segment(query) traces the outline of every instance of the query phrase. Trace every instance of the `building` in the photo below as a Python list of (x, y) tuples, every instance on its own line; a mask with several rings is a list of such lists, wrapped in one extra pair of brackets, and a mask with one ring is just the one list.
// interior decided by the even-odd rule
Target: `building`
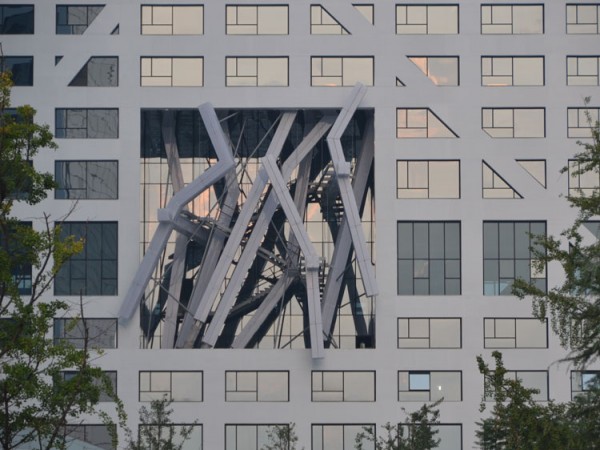
[[(529, 233), (558, 235), (575, 217), (563, 196), (584, 194), (599, 185), (599, 177), (560, 173), (581, 140), (591, 136), (585, 111), (598, 120), (600, 3), (545, 0), (521, 1), (349, 1), (181, 0), (177, 2), (120, 0), (88, 1), (11, 0), (0, 5), (0, 29), (4, 62), (14, 73), (13, 103), (36, 106), (39, 120), (53, 127), (60, 150), (35, 160), (36, 168), (55, 173), (59, 184), (54, 196), (34, 208), (18, 205), (14, 211), (26, 219), (48, 210), (59, 221), (77, 200), (63, 232), (86, 237), (86, 250), (58, 273), (53, 294), (77, 304), (81, 292), (97, 346), (107, 349), (99, 362), (110, 373), (135, 429), (138, 407), (165, 394), (174, 400), (174, 422), (197, 425), (186, 449), (260, 450), (270, 426), (294, 423), (301, 445), (311, 450), (352, 450), (356, 433), (365, 427), (400, 421), (423, 403), (444, 397), (438, 429), (442, 450), (472, 448), (483, 387), (474, 357), (502, 348), (506, 365), (529, 386), (539, 388), (539, 400), (568, 401), (594, 374), (552, 364), (565, 353), (547, 324), (532, 319), (530, 304), (510, 295), (511, 281), (522, 276), (544, 288), (561, 279), (557, 269), (532, 270)], [(107, 449), (105, 431), (91, 418), (76, 429), (80, 438)], [(55, 338), (76, 341), (78, 328), (68, 331), (65, 318), (55, 319)], [(598, 225), (589, 224), (591, 240)]]

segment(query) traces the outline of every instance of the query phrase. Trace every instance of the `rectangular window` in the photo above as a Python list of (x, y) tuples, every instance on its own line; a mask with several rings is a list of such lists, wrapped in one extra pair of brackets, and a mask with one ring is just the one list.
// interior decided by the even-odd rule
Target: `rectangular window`
[(375, 402), (375, 371), (312, 371), (312, 402)]
[(67, 447), (78, 448), (91, 448), (84, 444), (91, 444), (95, 450), (96, 447), (104, 450), (116, 450), (116, 446), (113, 445), (112, 437), (116, 432), (116, 425), (110, 425), (113, 429), (111, 430), (108, 425), (100, 424), (74, 424), (72, 425), (67, 425), (64, 430), (65, 434), (65, 442), (68, 444)]
[(537, 319), (531, 318), (484, 318), (484, 348), (548, 348), (547, 321), (541, 322)]
[(418, 5), (396, 4), (396, 34), (458, 34), (459, 24), (458, 15), (459, 5)]
[(495, 87), (504, 86), (543, 86), (545, 82), (544, 79), (544, 56), (521, 56), (517, 57), (511, 56), (482, 56), (481, 61), (482, 86), (491, 86)]
[(117, 348), (117, 319), (97, 319), (87, 318), (83, 320), (76, 318), (68, 319), (62, 318), (60, 319), (54, 319), (53, 332), (54, 343), (56, 344), (63, 340), (77, 348), (84, 348), (87, 330), (88, 347), (96, 349), (112, 349)]
[[(163, 442), (168, 441), (170, 444), (169, 448), (181, 450), (203, 450), (203, 426), (200, 424), (186, 424), (176, 423), (178, 424), (160, 425), (138, 425), (138, 434), (144, 436), (150, 436), (156, 439), (158, 436), (162, 436)], [(147, 450), (157, 450), (167, 447), (164, 443), (165, 447), (161, 446), (149, 446)], [(148, 440), (144, 442), (149, 445), (152, 440)]]
[(288, 86), (288, 57), (226, 57), (226, 86), (256, 86), (260, 87), (269, 86)]
[(461, 251), (460, 222), (397, 222), (397, 295), (461, 295)]
[[(113, 396), (112, 395), (102, 388), (103, 384), (103, 380), (97, 379), (94, 380), (94, 385), (101, 388), (99, 399), (100, 402), (110, 402), (114, 401), (113, 395), (117, 395), (117, 371), (103, 371), (104, 376), (109, 380)], [(67, 382), (74, 379), (78, 375), (79, 371), (62, 371), (61, 374), (63, 381)]]
[(571, 371), (571, 391), (572, 399), (589, 391), (592, 387), (596, 386), (600, 387), (600, 371)]
[(422, 402), (436, 401), (443, 398), (446, 401), (462, 401), (462, 372), (458, 371), (398, 371), (398, 401), (405, 402), (411, 402), (415, 401)]
[(225, 450), (261, 450), (265, 448), (264, 446), (271, 443), (269, 435), (279, 432), (287, 433), (289, 429), (289, 424), (262, 424), (258, 425), (244, 424), (229, 424), (225, 425)]
[(541, 138), (545, 137), (545, 108), (482, 108), (482, 130), (492, 138)]
[(596, 193), (597, 193), (600, 188), (600, 174), (595, 171), (583, 171), (583, 167), (577, 160), (569, 160), (568, 167), (568, 171), (569, 175), (568, 180), (568, 195), (571, 197), (590, 197)]
[(481, 34), (544, 34), (544, 5), (538, 4), (528, 4), (524, 5), (510, 4), (481, 4)]
[(596, 86), (600, 85), (599, 79), (600, 67), (600, 56), (567, 56), (567, 85), (582, 86)]
[(140, 57), (140, 64), (140, 86), (153, 86), (198, 87), (203, 86), (203, 57)]
[(310, 32), (311, 34), (340, 35), (346, 35), (350, 34), (322, 5), (311, 5), (311, 17), (310, 26), (311, 24)]
[(398, 348), (462, 348), (461, 331), (462, 325), (461, 318), (398, 318)]
[(599, 120), (600, 116), (600, 108), (568, 108), (567, 114), (568, 136), (570, 138), (592, 138), (592, 129)]
[(543, 251), (542, 247), (536, 242), (536, 236), (546, 236), (546, 222), (541, 221), (491, 222), (485, 221), (483, 225), (483, 264), (484, 278), (483, 295), (512, 295), (512, 286), (515, 279), (520, 279), (533, 284), (541, 290), (546, 292), (546, 269), (540, 270), (534, 266), (535, 262), (533, 250)]
[(414, 64), (437, 86), (459, 86), (459, 57), (455, 56), (408, 56), (408, 59)]
[(203, 30), (204, 15), (203, 5), (141, 5), (141, 35), (203, 35)]
[(34, 34), (34, 5), (14, 5), (0, 5), (0, 34)]
[(599, 20), (600, 16), (600, 4), (593, 4), (566, 4), (566, 18), (567, 34), (599, 34), (600, 32)]
[(226, 34), (231, 35), (288, 35), (288, 5), (226, 5)]
[(11, 79), (13, 83), (13, 86), (33, 86), (33, 56), (0, 56), (0, 66), (3, 70), (11, 72)]
[(55, 192), (55, 199), (118, 199), (118, 161), (73, 161), (59, 160), (55, 162), (55, 178), (57, 185)]
[(203, 402), (203, 371), (139, 371), (139, 401), (146, 402), (165, 398), (169, 401), (178, 402)]
[(241, 402), (245, 401), (256, 402), (285, 402), (289, 401), (289, 372), (285, 371), (226, 371), (225, 376), (226, 381), (225, 392), (225, 401), (232, 402)]
[[(355, 450), (357, 445), (356, 437), (360, 434), (364, 434), (366, 430), (370, 430), (374, 434), (376, 430), (374, 424), (312, 424), (312, 450)], [(375, 450), (375, 446), (373, 442), (366, 439), (359, 440), (362, 450)]]
[(114, 87), (118, 86), (119, 66), (119, 58), (115, 56), (99, 56), (90, 58), (69, 84), (69, 86), (102, 87)]
[(106, 108), (55, 108), (55, 138), (82, 139), (114, 139), (118, 138), (119, 119), (119, 110)]
[(100, 13), (104, 7), (104, 5), (56, 5), (56, 34), (79, 35), (84, 33), (89, 26)]
[(60, 225), (60, 236), (62, 240), (69, 236), (73, 236), (77, 239), (83, 239), (84, 243), (83, 250), (66, 261), (57, 274), (54, 283), (54, 295), (117, 295), (118, 255), (117, 222), (65, 222)]
[(311, 59), (311, 86), (325, 86), (329, 87), (346, 86), (353, 86), (358, 82), (368, 86), (373, 86), (374, 74), (374, 57), (336, 57), (314, 56)]
[(456, 160), (447, 161), (435, 160), (426, 160), (422, 161), (412, 160), (399, 160), (397, 163), (397, 198), (401, 198), (405, 199), (414, 198), (445, 199), (460, 198), (460, 161)]
[[(439, 444), (436, 448), (436, 450), (463, 450), (462, 439), (462, 424), (436, 424), (438, 423), (429, 425), (434, 434), (434, 438), (440, 440)], [(404, 437), (410, 437), (413, 433), (417, 431), (420, 424), (400, 424), (398, 426), (403, 428)]]
[(456, 138), (457, 136), (433, 111), (428, 108), (397, 108), (397, 138)]
[[(518, 370), (516, 371), (508, 370), (505, 375), (505, 379), (512, 380), (518, 380), (521, 382), (522, 386), (528, 389), (534, 389), (538, 391), (531, 396), (534, 401), (549, 401), (549, 386), (548, 371), (538, 370), (529, 371), (527, 370)], [(486, 392), (485, 397), (485, 401), (494, 401), (493, 392), (488, 391), (487, 385), (488, 381), (484, 380)]]

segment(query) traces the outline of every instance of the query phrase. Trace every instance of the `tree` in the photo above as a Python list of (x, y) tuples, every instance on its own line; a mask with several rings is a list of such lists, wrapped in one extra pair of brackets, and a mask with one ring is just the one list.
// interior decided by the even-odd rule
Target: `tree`
[(261, 448), (261, 450), (296, 450), (296, 446), (298, 439), (295, 429), (295, 423), (291, 423), (288, 425), (274, 425), (269, 427), (267, 431), (267, 437), (270, 443), (264, 444)]
[[(425, 404), (416, 411), (409, 413), (403, 424), (394, 425), (388, 422), (380, 427), (385, 431), (378, 436), (374, 427), (365, 427), (363, 431), (356, 436), (355, 443), (356, 450), (366, 450), (365, 446), (365, 442), (373, 442), (375, 450), (430, 450), (438, 447), (440, 439), (436, 438), (437, 430), (432, 427), (433, 424), (439, 423), (439, 411), (437, 407), (443, 400), (439, 400), (431, 405)], [(405, 408), (401, 409), (406, 412)]]
[(132, 431), (126, 428), (127, 440), (127, 450), (181, 450), (187, 440), (190, 440), (194, 425), (175, 425), (170, 418), (173, 411), (170, 407), (172, 402), (165, 397), (151, 401), (150, 408), (142, 406), (139, 412), (140, 425), (138, 431), (138, 437), (134, 440)]
[[(591, 219), (600, 215), (600, 189), (596, 187), (590, 195), (579, 190), (578, 195), (570, 195), (567, 199), (571, 207), (578, 209), (578, 214), (572, 226), (560, 234), (569, 243), (568, 248), (564, 247), (560, 239), (550, 236), (535, 236), (535, 244), (533, 248), (536, 269), (544, 271), (548, 263), (559, 263), (565, 275), (565, 281), (560, 285), (546, 292), (522, 280), (516, 280), (512, 291), (520, 298), (532, 296), (534, 315), (543, 321), (550, 314), (553, 331), (559, 336), (562, 345), (572, 350), (566, 359), (580, 367), (584, 367), (600, 357), (600, 232), (597, 233), (597, 240), (591, 244), (585, 244), (581, 230)], [(591, 142), (577, 142), (584, 150), (575, 155), (571, 167), (563, 167), (562, 173), (571, 171), (572, 175), (577, 176), (589, 173), (600, 174), (600, 126), (598, 122), (594, 123), (588, 113), (588, 120), (591, 130)]]
[[(83, 348), (77, 349), (67, 342), (54, 343), (48, 337), (51, 331), (54, 317), (64, 315), (69, 308), (68, 304), (60, 300), (45, 301), (43, 297), (48, 291), (57, 272), (67, 259), (82, 249), (83, 243), (72, 238), (60, 239), (60, 226), (53, 227), (48, 216), (43, 216), (41, 231), (36, 230), (31, 223), (23, 223), (11, 215), (14, 202), (21, 202), (34, 206), (45, 198), (48, 190), (55, 186), (51, 174), (38, 172), (33, 166), (33, 158), (43, 149), (55, 149), (56, 145), (47, 125), (35, 124), (35, 110), (29, 105), (10, 110), (10, 72), (0, 72), (0, 449), (9, 450), (24, 445), (41, 449), (63, 449), (66, 444), (66, 426), (83, 414), (94, 413), (102, 392), (112, 394), (109, 381), (102, 373), (101, 369), (91, 364), (92, 350), (88, 347), (89, 337), (86, 332)], [(64, 370), (73, 370), (77, 373), (71, 377), (62, 376)], [(105, 421), (109, 420), (107, 414), (101, 414)]]

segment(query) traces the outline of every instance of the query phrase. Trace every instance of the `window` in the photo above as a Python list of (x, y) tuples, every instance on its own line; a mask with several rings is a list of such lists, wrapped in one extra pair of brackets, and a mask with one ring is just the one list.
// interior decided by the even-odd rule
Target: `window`
[(481, 34), (544, 34), (544, 6), (540, 4), (514, 5), (516, 4), (481, 4)]
[(590, 197), (600, 189), (600, 174), (592, 170), (590, 171), (584, 171), (585, 164), (581, 165), (577, 160), (569, 160), (568, 167), (568, 171), (569, 175), (568, 180), (568, 195), (571, 197)]
[[(102, 388), (101, 389), (99, 398), (99, 402), (110, 402), (114, 401), (113, 395), (117, 394), (117, 371), (102, 371), (103, 374), (106, 380), (110, 381), (110, 389), (113, 393), (107, 392), (104, 388), (104, 380), (98, 379), (99, 378), (94, 379), (94, 386)], [(75, 379), (79, 372), (77, 371), (62, 371), (61, 374), (62, 379), (65, 383)]]
[(396, 34), (458, 34), (458, 5), (412, 5), (400, 4), (396, 6)]
[[(32, 278), (31, 249), (28, 243), (32, 236), (33, 229), (32, 222), (5, 222), (5, 229), (9, 236), (4, 236), (4, 230), (0, 229), (0, 240), (2, 244), (1, 252), (4, 263), (7, 264), (12, 276), (12, 286), (17, 288), (19, 295), (30, 295), (32, 292)], [(10, 261), (6, 260), (4, 255), (11, 255)]]
[(202, 35), (203, 31), (204, 13), (202, 5), (141, 5), (141, 35)]
[(0, 34), (34, 34), (34, 5), (0, 5)]
[[(463, 450), (462, 439), (462, 424), (431, 424), (430, 427), (434, 433), (434, 438), (440, 440), (439, 444), (436, 448), (436, 450)], [(399, 424), (399, 427), (404, 427), (404, 436), (410, 436), (419, 424)]]
[[(532, 394), (532, 399), (535, 401), (549, 401), (549, 388), (548, 371), (537, 370), (533, 371), (522, 370), (512, 371), (508, 370), (505, 375), (505, 379), (514, 380), (520, 380), (522, 386), (528, 389), (534, 389), (540, 392)], [(493, 391), (488, 391), (487, 385), (488, 381), (484, 380), (484, 387), (486, 390), (485, 401), (494, 401)]]
[(268, 424), (260, 425), (238, 424), (231, 424), (225, 425), (225, 450), (262, 450), (264, 446), (270, 443), (269, 434), (278, 431), (287, 431), (289, 428), (289, 423), (283, 424)]
[(33, 56), (0, 56), (0, 68), (11, 72), (11, 78), (14, 86), (33, 86)]
[[(312, 450), (355, 450), (357, 445), (356, 440), (356, 436), (368, 430), (375, 433), (375, 424), (312, 424)], [(360, 440), (362, 450), (375, 450), (374, 442), (365, 439)]]
[[(156, 437), (161, 436), (165, 439), (169, 437), (173, 449), (184, 450), (203, 450), (203, 428), (201, 424), (179, 424), (159, 425), (138, 425), (139, 435)], [(165, 447), (148, 447), (148, 450), (157, 450)], [(187, 439), (182, 438), (182, 432), (187, 435)], [(152, 440), (148, 440), (143, 443), (149, 445)]]
[(497, 199), (502, 198), (519, 199), (523, 198), (513, 187), (484, 161), (482, 161), (482, 198), (493, 198)]
[(288, 57), (226, 57), (226, 86), (288, 86)]
[(599, 80), (600, 66), (600, 56), (567, 56), (567, 85), (586, 86), (597, 86), (600, 84)]
[(203, 86), (203, 57), (142, 57), (140, 60), (141, 86), (179, 86), (184, 87), (199, 86)]
[(339, 86), (353, 86), (358, 82), (368, 86), (372, 86), (374, 77), (374, 61), (373, 57), (311, 57), (311, 86), (326, 86), (330, 87)]
[(375, 402), (375, 371), (312, 371), (312, 402)]
[(600, 108), (568, 108), (567, 114), (568, 134), (568, 138), (592, 138), (592, 127), (598, 122), (600, 115)]
[(56, 34), (79, 35), (84, 33), (89, 26), (100, 13), (104, 7), (104, 5), (58, 5), (56, 8)]
[(144, 402), (166, 398), (170, 401), (177, 402), (199, 402), (203, 401), (203, 371), (140, 371), (139, 376), (139, 401)]
[(446, 401), (462, 401), (462, 372), (458, 371), (398, 371), (398, 401), (405, 402), (410, 402), (414, 401), (423, 402), (436, 401), (443, 398)]
[(599, 22), (600, 12), (600, 4), (566, 4), (566, 11), (567, 34), (599, 34), (600, 32)]
[(536, 236), (546, 236), (546, 223), (541, 221), (531, 222), (520, 221), (516, 222), (483, 222), (483, 264), (484, 278), (483, 295), (512, 295), (512, 285), (514, 280), (519, 278), (533, 284), (541, 290), (546, 292), (546, 269), (538, 270), (535, 265), (533, 250), (543, 251), (542, 247), (536, 242)]
[(530, 57), (524, 56), (515, 57), (511, 56), (507, 57), (503, 56), (482, 56), (481, 61), (482, 86), (491, 86), (495, 87), (506, 86), (544, 86), (544, 56), (534, 56)]
[(374, 5), (372, 4), (353, 4), (354, 8), (372, 25), (374, 25)]
[(54, 320), (53, 331), (54, 341), (55, 345), (64, 340), (76, 348), (83, 348), (85, 344), (85, 332), (87, 327), (88, 339), (88, 347), (99, 349), (108, 349), (117, 348), (117, 319), (105, 319), (87, 318), (83, 320), (76, 318), (68, 319), (63, 318)]
[(71, 236), (84, 240), (84, 247), (81, 253), (75, 255), (65, 262), (57, 274), (54, 283), (54, 295), (117, 295), (117, 274), (118, 270), (117, 247), (117, 222), (65, 222), (60, 225), (60, 235), (61, 239)]
[(515, 161), (530, 175), (542, 186), (546, 189), (546, 160), (524, 160), (520, 159)]
[(446, 161), (434, 160), (419, 161), (415, 160), (399, 160), (397, 163), (397, 198), (409, 199), (410, 198), (427, 198), (431, 199), (438, 198), (453, 199), (460, 198), (460, 162), (457, 160)]
[(226, 5), (226, 34), (233, 35), (288, 35), (288, 6), (282, 5)]
[(263, 402), (285, 402), (289, 401), (289, 372), (285, 371), (226, 371), (225, 376), (226, 380), (225, 395), (225, 400), (232, 402), (240, 401)]
[(541, 323), (538, 319), (530, 318), (484, 318), (484, 348), (548, 348), (547, 324), (547, 320)]
[(311, 5), (311, 34), (349, 35), (350, 34), (325, 8), (319, 5)]
[(461, 318), (398, 318), (398, 348), (462, 348), (461, 333)]
[(67, 448), (91, 448), (84, 444), (90, 444), (96, 448), (107, 450), (116, 450), (116, 448), (112, 442), (112, 437), (116, 432), (116, 425), (110, 425), (113, 429), (111, 430), (108, 425), (98, 424), (80, 424), (76, 425), (67, 425), (65, 428), (65, 440), (67, 444)]
[(482, 108), (482, 128), (491, 138), (540, 138), (545, 137), (545, 108)]
[(461, 255), (460, 222), (397, 222), (397, 291), (399, 295), (461, 295)]
[(397, 108), (397, 138), (455, 138), (458, 136), (434, 113), (428, 108)]
[(118, 138), (119, 113), (117, 109), (94, 108), (81, 109), (83, 108), (57, 108), (55, 111), (55, 138), (87, 139), (108, 138)]
[(584, 394), (595, 386), (600, 386), (600, 371), (571, 371), (571, 394), (573, 399), (579, 395)]
[(55, 178), (57, 185), (55, 192), (55, 198), (60, 199), (118, 199), (118, 161), (68, 161), (60, 160), (55, 162)]
[(437, 86), (459, 86), (459, 58), (455, 56), (431, 56), (427, 57), (421, 56), (409, 56), (408, 59), (413, 63)]
[(114, 56), (108, 56), (106, 57), (91, 57), (69, 84), (69, 86), (104, 87), (114, 87), (118, 86), (118, 57)]

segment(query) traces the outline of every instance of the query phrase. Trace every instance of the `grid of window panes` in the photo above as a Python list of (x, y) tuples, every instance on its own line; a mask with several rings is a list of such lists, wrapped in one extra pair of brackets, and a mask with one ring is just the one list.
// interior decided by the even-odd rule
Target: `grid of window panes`
[(105, 318), (87, 318), (83, 320), (78, 318), (69, 319), (61, 318), (59, 319), (54, 319), (53, 330), (53, 338), (55, 344), (63, 340), (77, 348), (84, 348), (86, 344), (86, 339), (89, 348), (98, 349), (106, 349), (117, 348), (117, 319)]
[[(102, 371), (102, 378), (95, 378), (93, 381), (94, 386), (100, 388), (100, 394), (98, 400), (100, 402), (112, 402), (117, 394), (117, 371)], [(65, 389), (71, 381), (75, 387), (78, 382), (77, 377), (80, 372), (74, 371), (63, 371), (61, 373), (62, 381), (66, 383)], [(105, 383), (109, 383), (110, 387), (106, 387)]]
[(543, 291), (547, 291), (546, 269), (538, 267), (534, 255), (534, 250), (543, 252), (543, 248), (536, 240), (536, 236), (544, 237), (546, 233), (546, 222), (540, 221), (518, 221), (512, 222), (504, 221), (500, 222), (486, 221), (483, 225), (483, 272), (484, 276), (483, 295), (512, 295), (512, 286), (515, 279), (521, 279), (534, 285)]
[(116, 450), (116, 446), (114, 446), (112, 437), (116, 432), (116, 425), (92, 424), (68, 424), (64, 429), (64, 435), (63, 437), (68, 448), (99, 448), (105, 450)]
[(119, 123), (119, 111), (115, 108), (55, 108), (55, 138), (88, 139), (96, 139), (100, 138), (109, 139), (114, 139), (118, 138)]
[(225, 450), (261, 450), (271, 443), (270, 434), (278, 432), (288, 433), (290, 424), (225, 424)]
[(57, 160), (55, 163), (55, 178), (57, 185), (55, 189), (55, 198), (60, 199), (118, 199), (118, 161), (73, 161)]
[(72, 34), (74, 35), (83, 34), (103, 9), (105, 5), (56, 5), (56, 34)]
[(398, 371), (398, 401), (403, 402), (422, 402), (437, 401), (442, 399), (449, 402), (462, 401), (462, 372), (458, 371), (426, 371), (417, 370), (413, 371)]
[(585, 370), (583, 371), (571, 371), (571, 398), (574, 399), (578, 396), (583, 395), (587, 393), (592, 389), (600, 387), (600, 371), (596, 370)]
[(399, 295), (459, 295), (461, 291), (461, 253), (460, 222), (405, 222), (399, 221), (397, 225), (397, 291)]
[(118, 86), (119, 68), (119, 58), (116, 56), (96, 56), (90, 58), (69, 84), (69, 86), (94, 87), (114, 87)]
[(375, 433), (375, 424), (312, 424), (312, 450), (355, 450), (359, 442), (362, 450), (375, 450), (375, 444), (365, 436), (371, 433)]

